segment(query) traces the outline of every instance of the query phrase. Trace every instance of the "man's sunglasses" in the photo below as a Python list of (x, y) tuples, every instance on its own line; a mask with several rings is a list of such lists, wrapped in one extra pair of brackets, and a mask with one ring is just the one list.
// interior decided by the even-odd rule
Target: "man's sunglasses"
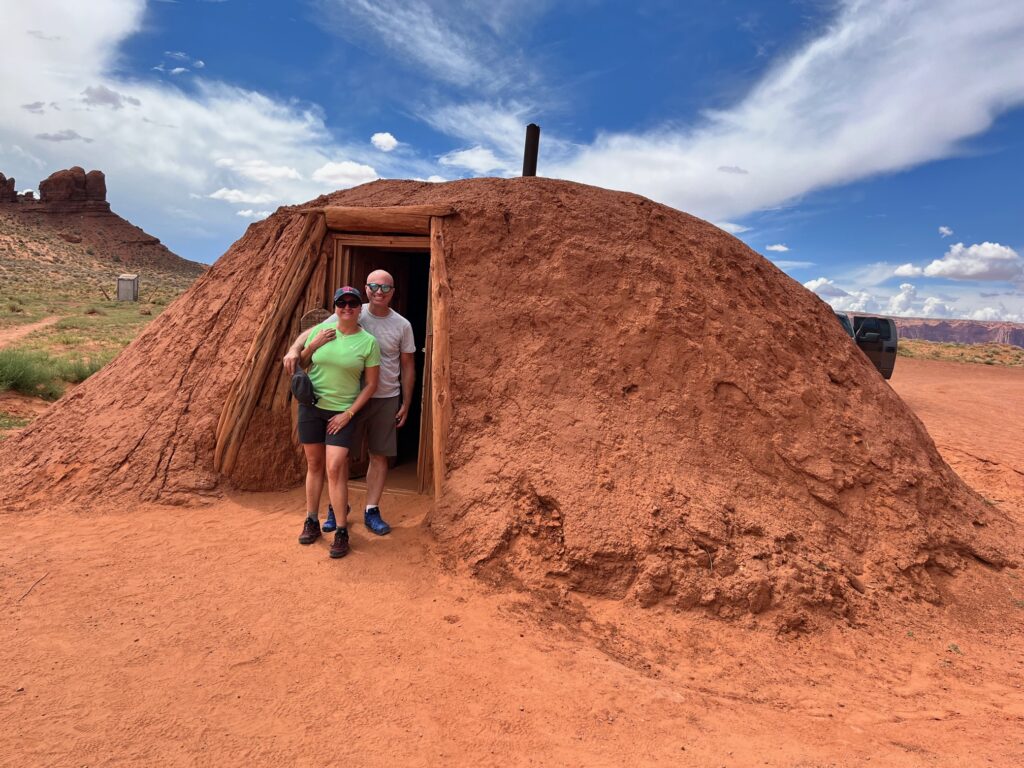
[(334, 303), (336, 307), (344, 307), (352, 309), (360, 307), (361, 303), (357, 300), (340, 300)]
[(367, 287), (370, 292), (380, 292), (386, 295), (394, 289), (393, 285), (384, 284), (376, 283), (367, 283)]

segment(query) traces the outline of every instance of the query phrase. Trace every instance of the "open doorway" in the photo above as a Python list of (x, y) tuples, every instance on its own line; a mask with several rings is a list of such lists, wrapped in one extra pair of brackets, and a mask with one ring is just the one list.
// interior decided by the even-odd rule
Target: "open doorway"
[[(396, 288), (390, 307), (411, 322), (416, 348), (415, 357), (416, 381), (409, 413), (405, 424), (398, 432), (398, 455), (392, 460), (388, 480), (388, 489), (420, 492), (430, 485), (424, 477), (425, 468), (419, 465), (424, 454), (423, 442), (429, 429), (425, 423), (423, 408), (423, 391), (426, 373), (425, 369), (428, 335), (430, 256), (429, 247), (418, 250), (410, 244), (399, 248), (346, 243), (340, 237), (338, 244), (345, 281), (365, 293), (366, 278), (373, 270), (384, 269), (393, 276)], [(362, 452), (352, 455), (350, 471), (354, 486), (361, 485), (358, 479), (365, 476), (369, 457), (362, 439)]]

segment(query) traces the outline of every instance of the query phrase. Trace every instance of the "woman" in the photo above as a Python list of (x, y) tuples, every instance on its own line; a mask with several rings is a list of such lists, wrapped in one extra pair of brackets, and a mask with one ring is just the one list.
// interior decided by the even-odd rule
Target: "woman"
[[(363, 299), (358, 289), (346, 286), (335, 292), (336, 327), (331, 318), (312, 329), (300, 357), (300, 364), (307, 369), (318, 399), (316, 406), (299, 405), (298, 431), (307, 462), (306, 490), (307, 516), (299, 542), (310, 545), (321, 536), (318, 511), (326, 462), (329, 496), (339, 522), (330, 551), (330, 558), (343, 558), (349, 551), (347, 524), (347, 488), (349, 453), (355, 429), (353, 423), (356, 413), (367, 404), (377, 388), (379, 377), (380, 352), (377, 340), (358, 325)], [(365, 383), (360, 387), (361, 376)]]

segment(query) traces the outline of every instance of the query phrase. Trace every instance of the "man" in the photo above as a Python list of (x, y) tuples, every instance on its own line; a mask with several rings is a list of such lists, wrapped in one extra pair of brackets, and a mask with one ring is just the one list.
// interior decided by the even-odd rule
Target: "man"
[[(397, 429), (405, 425), (411, 403), (415, 381), (415, 343), (410, 322), (390, 307), (394, 294), (394, 278), (385, 270), (375, 270), (367, 277), (366, 294), (368, 303), (363, 305), (358, 323), (378, 340), (381, 356), (379, 385), (369, 403), (359, 415), (359, 421), (366, 426), (366, 436), (369, 446), (369, 466), (366, 479), (367, 490), (364, 520), (366, 527), (377, 535), (386, 535), (392, 529), (381, 517), (379, 505), (386, 481), (389, 457), (397, 455)], [(309, 330), (295, 340), (283, 360), (284, 368), (289, 375), (293, 374)], [(335, 525), (334, 510), (330, 508), (323, 531), (333, 530)]]

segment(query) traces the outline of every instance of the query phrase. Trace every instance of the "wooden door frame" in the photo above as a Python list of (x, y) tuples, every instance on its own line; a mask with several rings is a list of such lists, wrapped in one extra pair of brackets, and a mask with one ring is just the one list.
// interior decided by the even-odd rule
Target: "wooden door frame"
[[(443, 249), (443, 216), (451, 213), (430, 205), (426, 216), (417, 206), (388, 209), (324, 209), (333, 245), (329, 250), (328, 287), (352, 283), (354, 269), (352, 249), (358, 247), (430, 252), (419, 444), (417, 459), (417, 489), (419, 493), (441, 497), (447, 426), (450, 422), (451, 407), (449, 393), (448, 328), (447, 317), (450, 293)], [(338, 231), (335, 227), (346, 227), (358, 231)], [(413, 230), (404, 235), (399, 227)], [(374, 226), (378, 233), (384, 230), (387, 234), (372, 234)], [(375, 218), (374, 211), (380, 211), (380, 216)]]

